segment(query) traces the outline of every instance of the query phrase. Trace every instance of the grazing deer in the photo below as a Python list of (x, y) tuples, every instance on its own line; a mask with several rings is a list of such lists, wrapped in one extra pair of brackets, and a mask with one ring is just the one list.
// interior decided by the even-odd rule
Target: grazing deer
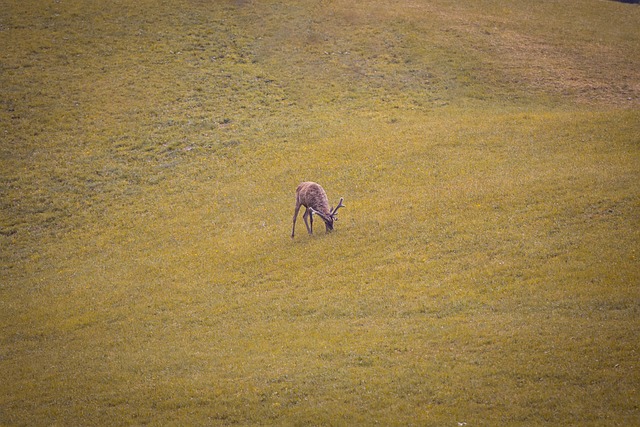
[[(324, 221), (326, 228), (326, 232), (332, 231), (334, 222), (337, 220), (336, 216), (337, 210), (341, 207), (345, 207), (343, 204), (343, 198), (341, 198), (338, 204), (334, 209), (330, 208), (327, 196), (323, 188), (318, 184), (314, 182), (303, 182), (296, 188), (296, 205), (293, 220), (292, 238), (294, 238), (296, 220), (301, 206), (305, 206), (306, 210), (303, 216), (304, 221), (309, 234), (313, 233), (313, 214), (318, 215)], [(310, 221), (310, 226), (307, 220), (308, 217)]]

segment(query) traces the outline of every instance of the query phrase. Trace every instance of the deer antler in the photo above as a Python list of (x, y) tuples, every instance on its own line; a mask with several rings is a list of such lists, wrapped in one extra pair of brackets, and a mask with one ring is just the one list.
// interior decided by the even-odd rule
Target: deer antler
[(340, 207), (346, 207), (343, 203), (343, 198), (340, 198), (340, 200), (337, 206), (331, 211), (330, 215), (332, 216), (336, 215), (337, 211)]

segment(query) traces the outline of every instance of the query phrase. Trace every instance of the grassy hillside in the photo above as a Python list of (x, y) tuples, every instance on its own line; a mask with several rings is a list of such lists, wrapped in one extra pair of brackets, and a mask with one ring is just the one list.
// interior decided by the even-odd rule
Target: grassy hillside
[[(418, 0), (413, 2), (140, 0), (108, 2), (9, 0), (0, 9), (0, 371), (0, 425), (372, 425), (634, 425), (640, 423), (640, 260), (640, 7), (600, 0), (567, 2)], [(299, 218), (296, 239), (290, 238), (296, 184), (306, 179), (322, 183), (332, 202), (346, 198), (335, 233), (307, 235)]]

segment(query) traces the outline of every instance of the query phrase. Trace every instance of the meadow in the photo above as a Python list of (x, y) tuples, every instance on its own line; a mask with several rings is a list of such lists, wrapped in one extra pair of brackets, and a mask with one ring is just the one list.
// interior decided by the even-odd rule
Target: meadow
[[(640, 6), (612, 1), (438, 0), (387, 1), (115, 0), (104, 2), (73, 0), (3, 0), (0, 9), (0, 412), (0, 425), (527, 425), (639, 425), (640, 416)], [(326, 234), (321, 224), (310, 237), (299, 217), (295, 240), (290, 237), (296, 185), (305, 180), (321, 182), (333, 204), (345, 197), (334, 233)]]

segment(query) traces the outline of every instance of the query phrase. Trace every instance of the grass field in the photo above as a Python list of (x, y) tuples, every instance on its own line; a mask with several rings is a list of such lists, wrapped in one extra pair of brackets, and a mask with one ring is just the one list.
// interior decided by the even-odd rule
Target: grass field
[[(640, 413), (640, 7), (611, 1), (347, 1), (155, 0), (92, 2), (76, 0), (3, 0), (0, 17), (0, 425), (639, 425)], [(295, 187), (304, 180), (321, 182), (332, 203), (346, 199), (334, 233), (307, 235), (300, 217), (295, 240), (290, 239)]]

